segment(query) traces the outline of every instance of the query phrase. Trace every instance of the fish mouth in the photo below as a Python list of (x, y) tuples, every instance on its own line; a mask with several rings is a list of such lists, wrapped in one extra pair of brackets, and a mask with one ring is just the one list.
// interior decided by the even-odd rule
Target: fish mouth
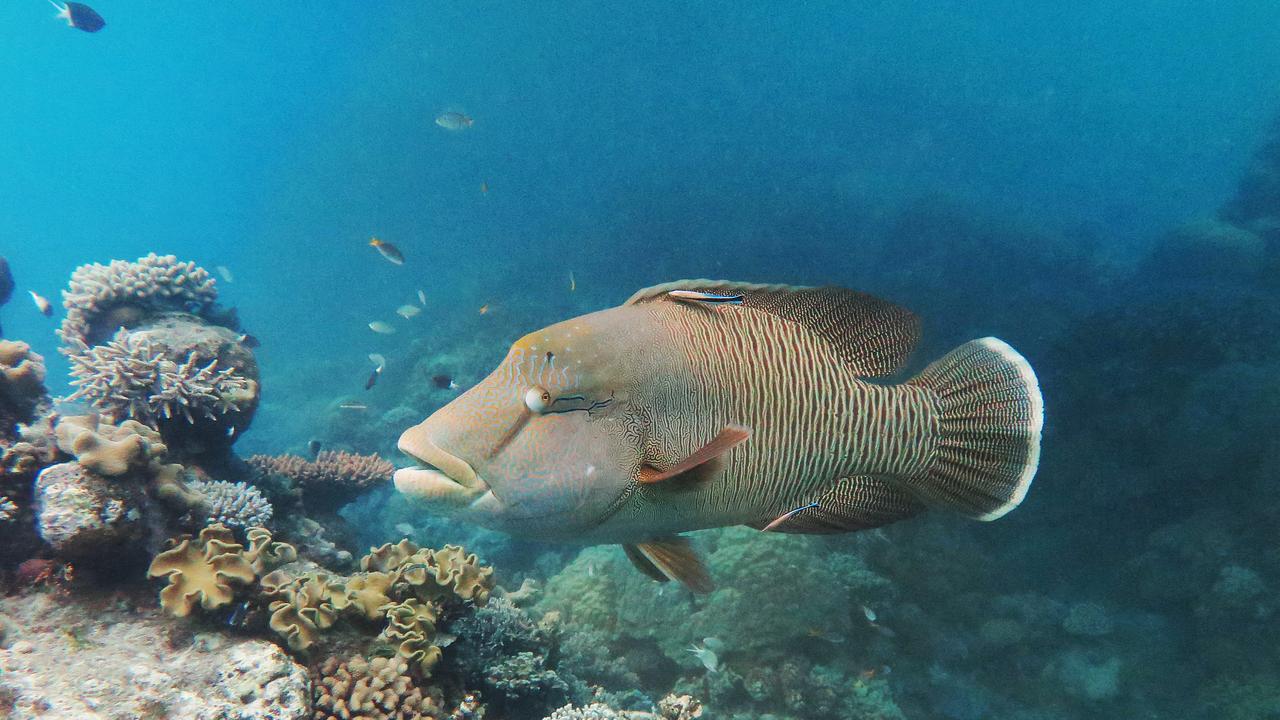
[(442, 449), (425, 437), (419, 428), (409, 428), (399, 439), (398, 448), (419, 463), (418, 466), (399, 469), (394, 474), (393, 479), (396, 490), (405, 495), (452, 506), (467, 506), (489, 493), (489, 487), (466, 461)]

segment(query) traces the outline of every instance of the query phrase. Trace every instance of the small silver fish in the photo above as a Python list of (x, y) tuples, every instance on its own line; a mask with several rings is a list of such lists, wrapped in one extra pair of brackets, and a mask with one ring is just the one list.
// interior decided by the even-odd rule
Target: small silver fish
[(396, 329), (388, 323), (381, 321), (373, 321), (368, 324), (369, 329), (378, 334), (390, 335), (395, 333)]
[(366, 404), (358, 402), (347, 402), (339, 405), (339, 408), (343, 410), (354, 411), (367, 411), (368, 407)]
[(425, 307), (426, 303), (426, 295), (423, 289), (419, 289), (417, 292), (417, 296), (421, 305)]
[(404, 536), (408, 536), (413, 534), (415, 530), (414, 526), (412, 524), (405, 522), (395, 524), (393, 529), (398, 533)]
[(47, 299), (35, 292), (29, 290), (32, 299), (37, 308), (45, 317), (52, 317), (52, 305)]
[(687, 651), (695, 656), (709, 673), (714, 673), (718, 671), (718, 657), (716, 653), (705, 645), (701, 646), (693, 643)]
[(460, 131), (472, 127), (474, 120), (470, 117), (462, 113), (453, 111), (446, 111), (435, 118), (435, 123), (440, 127), (452, 131)]
[(380, 372), (385, 369), (387, 362), (384, 356), (378, 353), (368, 353), (368, 358), (377, 368)]
[(865, 618), (870, 623), (875, 623), (877, 619), (877, 615), (874, 610), (865, 605), (862, 605), (861, 608)]
[(235, 279), (231, 271), (225, 265), (218, 265), (215, 269), (223, 280), (228, 283), (234, 283)]
[(422, 308), (416, 305), (404, 304), (395, 311), (397, 315), (399, 315), (405, 319), (410, 319), (421, 313)]

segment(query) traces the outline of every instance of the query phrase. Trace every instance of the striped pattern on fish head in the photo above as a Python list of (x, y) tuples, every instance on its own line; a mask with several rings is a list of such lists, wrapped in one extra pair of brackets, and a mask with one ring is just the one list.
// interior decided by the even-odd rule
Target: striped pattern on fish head
[(429, 467), (407, 468), (396, 473), (396, 486), (402, 493), (422, 498), (471, 522), (519, 535), (548, 538), (575, 537), (601, 524), (625, 501), (639, 470), (639, 442), (628, 413), (630, 359), (643, 343), (620, 315), (636, 314), (634, 310), (616, 308), (572, 319), (526, 335), (513, 345), (503, 362), (485, 379), (400, 437), (399, 448)]

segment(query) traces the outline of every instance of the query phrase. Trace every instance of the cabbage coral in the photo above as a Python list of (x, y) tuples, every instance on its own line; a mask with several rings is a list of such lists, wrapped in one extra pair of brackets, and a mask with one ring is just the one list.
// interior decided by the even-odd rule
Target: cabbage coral
[(211, 306), (217, 298), (215, 282), (208, 272), (191, 262), (181, 262), (173, 255), (159, 256), (153, 253), (134, 262), (114, 260), (107, 264), (89, 264), (77, 268), (72, 275), (68, 289), (63, 292), (63, 304), (68, 312), (58, 333), (68, 348), (63, 352), (74, 356), (83, 346), (92, 345), (117, 328), (130, 326), (145, 315), (168, 311), (195, 311), (199, 314)]
[(15, 424), (31, 422), (40, 403), (46, 394), (44, 385), (45, 367), (42, 356), (33, 352), (26, 343), (0, 340), (0, 437), (12, 436)]

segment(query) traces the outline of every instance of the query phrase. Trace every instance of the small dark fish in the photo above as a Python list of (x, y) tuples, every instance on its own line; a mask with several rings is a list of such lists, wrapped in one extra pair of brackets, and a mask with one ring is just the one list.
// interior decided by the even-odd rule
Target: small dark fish
[(403, 253), (394, 245), (381, 240), (374, 236), (369, 242), (370, 246), (376, 248), (385, 259), (396, 265), (403, 265), (405, 260)]
[(255, 349), (260, 346), (260, 342), (254, 335), (245, 333), (240, 335), (238, 338), (238, 342), (250, 349)]
[(323, 446), (320, 440), (313, 439), (308, 442), (308, 449), (310, 454), (313, 458), (317, 456)]
[(106, 24), (104, 20), (97, 12), (87, 5), (75, 2), (67, 2), (62, 7), (52, 0), (49, 0), (51, 5), (59, 10), (58, 18), (66, 20), (69, 26), (90, 33), (95, 33), (102, 29)]
[(246, 600), (240, 604), (236, 605), (226, 620), (227, 625), (233, 627), (238, 627), (243, 624), (248, 614), (250, 607), (250, 602)]
[(432, 381), (435, 386), (440, 389), (448, 389), (453, 386), (453, 381), (452, 377), (446, 374), (437, 374), (432, 377)]
[(52, 305), (47, 299), (33, 291), (28, 290), (38, 310), (46, 317), (52, 317)]
[(184, 309), (189, 313), (195, 315), (199, 315), (204, 311), (205, 307), (204, 303), (192, 300), (188, 300), (184, 305)]
[(365, 389), (368, 390), (374, 387), (382, 371), (382, 367), (374, 367), (372, 370), (365, 384)]

